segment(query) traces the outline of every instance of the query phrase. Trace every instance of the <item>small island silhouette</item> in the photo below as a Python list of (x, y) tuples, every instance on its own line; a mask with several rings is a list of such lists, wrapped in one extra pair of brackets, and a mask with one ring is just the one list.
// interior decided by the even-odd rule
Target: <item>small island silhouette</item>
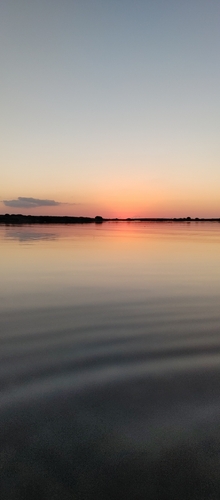
[(48, 216), (44, 215), (38, 216), (33, 215), (13, 214), (9, 214), (8, 213), (0, 215), (0, 224), (8, 225), (41, 224), (85, 224), (92, 223), (101, 224), (105, 222), (220, 222), (220, 218), (192, 218), (188, 216), (187, 217), (171, 218), (164, 218), (160, 217), (156, 218), (149, 217), (127, 218), (104, 218), (99, 215), (95, 217), (75, 216)]

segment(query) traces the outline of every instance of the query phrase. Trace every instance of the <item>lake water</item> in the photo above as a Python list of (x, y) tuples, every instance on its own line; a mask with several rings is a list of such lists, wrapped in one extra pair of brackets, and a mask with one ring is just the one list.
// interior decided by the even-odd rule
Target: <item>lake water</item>
[(100, 500), (125, 498), (129, 500), (220, 499), (220, 223), (168, 223), (112, 222), (86, 225), (0, 226), (1, 277), (0, 298), (0, 363), (1, 385), (0, 413), (1, 467), (1, 497), (8, 500), (39, 499), (64, 499)]

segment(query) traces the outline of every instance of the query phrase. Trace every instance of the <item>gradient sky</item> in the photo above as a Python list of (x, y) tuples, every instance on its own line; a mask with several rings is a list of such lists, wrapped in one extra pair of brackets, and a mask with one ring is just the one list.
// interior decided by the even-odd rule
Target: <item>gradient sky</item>
[(220, 99), (219, 95), (220, 83), (220, 4), (219, 0), (38, 0), (2, 0), (0, 8), (1, 120), (1, 141), (0, 158), (1, 166), (0, 213), (94, 215), (126, 217), (145, 216), (163, 216), (220, 217)]

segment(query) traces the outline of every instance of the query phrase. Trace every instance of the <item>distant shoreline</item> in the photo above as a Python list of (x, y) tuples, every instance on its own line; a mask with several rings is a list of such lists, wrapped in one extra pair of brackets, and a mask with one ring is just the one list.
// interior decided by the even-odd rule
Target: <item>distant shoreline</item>
[(87, 224), (92, 223), (101, 224), (105, 222), (175, 222), (220, 222), (220, 218), (193, 218), (189, 217), (179, 218), (104, 218), (100, 216), (93, 217), (85, 217), (63, 216), (36, 216), (32, 215), (12, 214), (6, 214), (4, 215), (0, 215), (0, 224), (8, 225), (43, 224)]

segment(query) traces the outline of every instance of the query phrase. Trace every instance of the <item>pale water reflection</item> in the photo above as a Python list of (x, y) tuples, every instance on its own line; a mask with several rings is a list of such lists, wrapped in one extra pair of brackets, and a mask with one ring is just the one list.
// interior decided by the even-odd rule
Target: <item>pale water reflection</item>
[(219, 465), (220, 461), (220, 224), (202, 223), (106, 223), (101, 225), (0, 227), (1, 257), (0, 321), (1, 335), (1, 394), (0, 409), (2, 464), (1, 484), (4, 499), (36, 498), (129, 499), (216, 499), (220, 497)]

